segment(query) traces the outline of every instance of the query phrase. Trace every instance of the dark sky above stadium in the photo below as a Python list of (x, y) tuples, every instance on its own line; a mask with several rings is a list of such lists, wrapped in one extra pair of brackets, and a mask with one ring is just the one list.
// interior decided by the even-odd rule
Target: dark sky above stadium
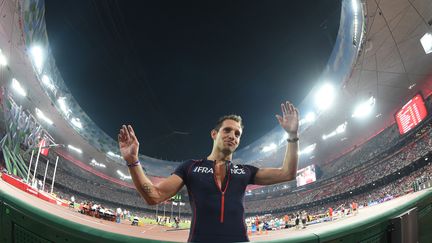
[(210, 153), (212, 144), (210, 132), (219, 116), (234, 113), (244, 118), (245, 128), (240, 147), (244, 147), (262, 136), (278, 124), (274, 115), (280, 112), (280, 103), (288, 99), (298, 105), (317, 80), (331, 53), (339, 27), (341, 0), (261, 1), (98, 1), (46, 0), (46, 20), (51, 49), (63, 78), (78, 103), (97, 125), (115, 140), (121, 124), (132, 124), (140, 141), (140, 152), (153, 157), (176, 161), (193, 158), (201, 158)]

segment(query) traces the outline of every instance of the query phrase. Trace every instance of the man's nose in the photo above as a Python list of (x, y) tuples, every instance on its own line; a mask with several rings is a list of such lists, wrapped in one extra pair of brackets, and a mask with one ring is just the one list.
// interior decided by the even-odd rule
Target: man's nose
[(229, 134), (229, 138), (230, 138), (234, 139), (235, 137), (235, 136), (234, 132), (230, 132)]

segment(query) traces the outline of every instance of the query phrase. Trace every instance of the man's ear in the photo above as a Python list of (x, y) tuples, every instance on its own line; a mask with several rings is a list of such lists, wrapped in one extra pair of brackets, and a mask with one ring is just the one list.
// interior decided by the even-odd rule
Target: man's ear
[(213, 129), (211, 132), (211, 136), (213, 140), (215, 140), (218, 132), (217, 130)]

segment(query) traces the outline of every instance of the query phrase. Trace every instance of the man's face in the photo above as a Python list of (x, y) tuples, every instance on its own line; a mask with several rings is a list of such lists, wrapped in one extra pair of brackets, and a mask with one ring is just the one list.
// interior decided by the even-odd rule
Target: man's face
[(211, 134), (214, 141), (218, 149), (223, 152), (227, 154), (229, 153), (233, 153), (239, 145), (242, 132), (242, 129), (240, 123), (233, 120), (228, 119), (224, 121), (223, 121), (222, 125), (219, 130), (219, 131), (214, 130), (213, 129)]

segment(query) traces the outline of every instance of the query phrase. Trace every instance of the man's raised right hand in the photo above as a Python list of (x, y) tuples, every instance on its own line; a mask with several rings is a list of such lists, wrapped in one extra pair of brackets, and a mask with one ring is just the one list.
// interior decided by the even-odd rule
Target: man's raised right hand
[(125, 160), (130, 164), (135, 162), (138, 161), (138, 157), (139, 143), (136, 137), (133, 129), (131, 125), (125, 126), (127, 125), (122, 125), (122, 127), (118, 135), (118, 139), (120, 151), (123, 158)]

